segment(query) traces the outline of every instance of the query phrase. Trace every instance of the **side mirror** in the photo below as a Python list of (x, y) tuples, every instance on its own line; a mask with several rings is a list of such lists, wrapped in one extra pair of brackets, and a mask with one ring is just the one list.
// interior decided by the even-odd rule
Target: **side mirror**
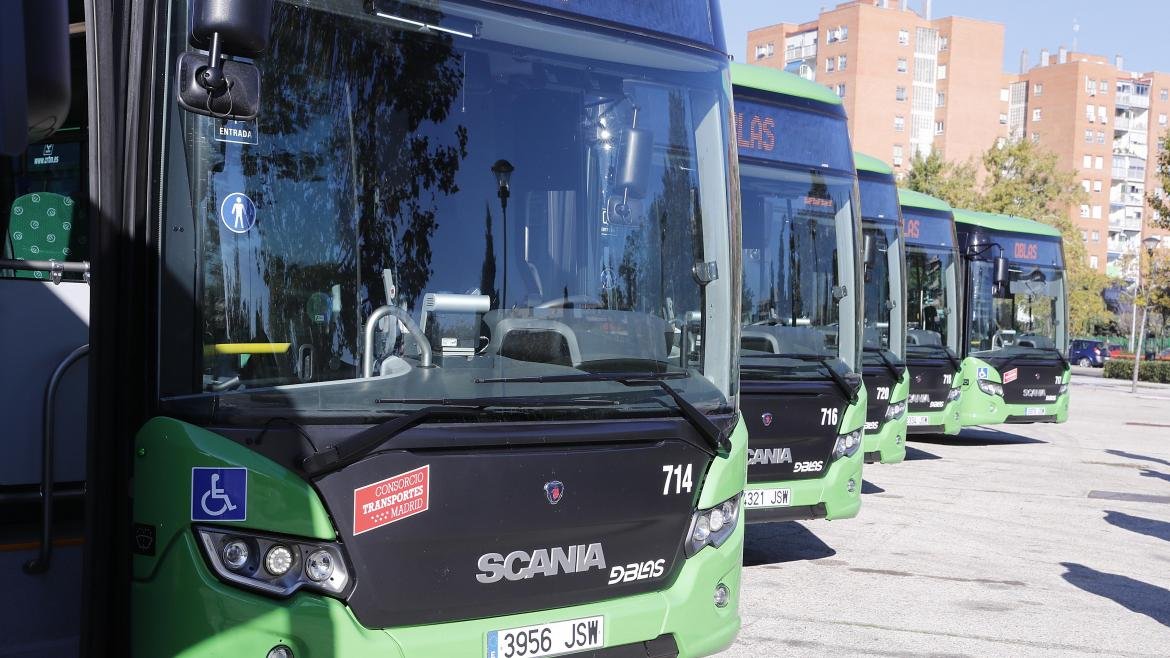
[(255, 118), (260, 104), (260, 73), (253, 64), (232, 60), (224, 57), (255, 57), (267, 48), (274, 0), (191, 0), (190, 42), (194, 46), (208, 51), (206, 56), (191, 52), (180, 55), (177, 76), (179, 106), (190, 112), (227, 119), (244, 120)]
[(864, 281), (869, 282), (871, 278), (871, 269), (875, 266), (877, 255), (877, 247), (876, 242), (872, 234), (866, 233), (863, 238), (862, 255)]
[(35, 2), (14, 2), (5, 4), (5, 18), (0, 24), (0, 155), (17, 155), (24, 151), (29, 143), (45, 139), (64, 123), (70, 108), (71, 94), (68, 9), (67, 0), (39, 0)]
[(994, 259), (994, 265), (993, 282), (995, 286), (1000, 292), (1000, 297), (1009, 296), (1008, 289), (1010, 282), (1009, 262), (1004, 256), (999, 256)]
[(653, 145), (653, 132), (637, 128), (637, 110), (635, 109), (631, 127), (623, 132), (618, 152), (616, 183), (618, 187), (624, 188), (625, 197), (642, 198), (646, 194), (648, 172), (650, 167)]

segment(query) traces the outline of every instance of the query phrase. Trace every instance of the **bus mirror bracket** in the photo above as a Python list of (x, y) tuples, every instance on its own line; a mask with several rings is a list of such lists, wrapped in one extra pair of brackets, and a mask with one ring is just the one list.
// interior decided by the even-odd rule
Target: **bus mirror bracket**
[(207, 51), (206, 56), (196, 52), (185, 52), (179, 57), (177, 76), (179, 106), (188, 111), (212, 117), (236, 120), (249, 120), (257, 116), (260, 100), (260, 75), (254, 64), (233, 59), (240, 57), (256, 57), (267, 48), (270, 28), (273, 0), (192, 0), (190, 45)]
[(1010, 296), (1008, 290), (1010, 281), (1009, 260), (1003, 256), (999, 256), (994, 259), (994, 272), (993, 283), (1002, 296)]

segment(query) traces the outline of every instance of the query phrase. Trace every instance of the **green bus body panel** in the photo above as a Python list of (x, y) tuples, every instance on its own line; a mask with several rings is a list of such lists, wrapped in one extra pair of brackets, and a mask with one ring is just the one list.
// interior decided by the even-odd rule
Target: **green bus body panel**
[[(930, 411), (908, 412), (907, 416), (925, 416), (928, 420), (923, 425), (930, 426), (943, 426), (942, 434), (950, 436), (957, 435), (960, 431), (962, 426), (959, 417), (959, 409), (962, 400), (961, 393), (960, 398), (948, 402), (943, 409)], [(908, 426), (908, 432), (913, 430), (913, 426)], [(961, 377), (961, 369), (955, 377)], [(952, 388), (961, 389), (961, 385)]]
[[(1002, 384), (1002, 374), (987, 362), (975, 357), (966, 357), (963, 361), (960, 376), (963, 386), (963, 392), (960, 399), (960, 422), (962, 427), (985, 425), (1005, 424), (1008, 417), (1026, 417), (1026, 409), (1040, 407), (1047, 411), (1046, 415), (1055, 417), (1055, 421), (1040, 421), (1060, 423), (1067, 422), (1071, 390), (1060, 395), (1055, 402), (1038, 402), (1022, 404), (1007, 404), (1002, 397), (985, 394), (976, 383), (979, 368), (988, 368), (987, 380)], [(1071, 380), (1071, 370), (1066, 368), (1062, 380), (1063, 384), (1068, 385)]]
[(899, 188), (898, 192), (899, 202), (901, 206), (912, 207), (945, 212), (954, 212), (953, 208), (944, 201), (935, 197), (911, 190), (903, 188)]
[(842, 99), (834, 92), (827, 87), (807, 80), (797, 75), (769, 67), (764, 67), (735, 63), (731, 63), (731, 76), (733, 85), (768, 92), (802, 98), (837, 106), (842, 106)]
[[(858, 514), (861, 504), (860, 490), (864, 457), (864, 434), (863, 444), (854, 455), (833, 461), (820, 478), (786, 481), (752, 482), (747, 489), (787, 488), (791, 490), (790, 505), (795, 507), (825, 504), (827, 520), (853, 518)], [(839, 433), (843, 434), (863, 429), (867, 410), (867, 390), (862, 386), (856, 403), (846, 406), (842, 415)], [(848, 492), (845, 485), (851, 477), (855, 483), (854, 492)]]
[(979, 226), (991, 230), (1006, 231), (1029, 234), (1049, 236), (1060, 238), (1062, 234), (1057, 228), (1029, 219), (1019, 217), (961, 209), (954, 209), (954, 218), (957, 223)]
[[(886, 422), (878, 432), (864, 434), (863, 438), (862, 453), (880, 452), (880, 463), (886, 464), (904, 462), (906, 451), (907, 423), (907, 412), (903, 412), (902, 416), (895, 420)], [(894, 386), (890, 396), (890, 404), (907, 401), (910, 388), (910, 372), (907, 368), (903, 373), (902, 377)]]
[(857, 171), (863, 171), (892, 176), (894, 173), (893, 169), (883, 161), (872, 156), (859, 152), (854, 152), (854, 159), (855, 167)]
[(177, 536), (191, 536), (192, 472), (193, 467), (244, 467), (248, 469), (246, 512), (246, 521), (225, 521), (220, 524), (324, 540), (336, 540), (336, 533), (326, 509), (317, 494), (307, 482), (285, 468), (253, 451), (206, 429), (169, 418), (159, 417), (146, 423), (136, 436), (133, 522), (155, 526), (155, 556), (134, 555), (134, 578), (148, 579)]
[[(488, 631), (601, 615), (605, 617), (605, 647), (643, 642), (668, 632), (674, 635), (682, 656), (707, 656), (729, 647), (740, 627), (738, 607), (744, 538), (743, 515), (729, 539), (719, 548), (708, 546), (686, 560), (674, 584), (667, 590), (578, 606), (460, 622), (388, 629), (367, 629), (360, 624), (341, 600), (303, 591), (285, 599), (268, 597), (221, 582), (207, 567), (190, 527), (190, 466), (248, 466), (249, 474), (247, 527), (327, 539), (335, 538), (331, 523), (315, 493), (286, 469), (214, 433), (170, 419), (161, 418), (150, 421), (139, 434), (136, 485), (136, 521), (160, 524), (159, 551), (132, 586), (134, 656), (262, 656), (279, 643), (289, 646), (297, 657), (458, 658), (484, 655)], [(709, 507), (741, 492), (746, 482), (747, 430), (741, 417), (732, 434), (733, 449), (729, 458), (716, 460), (705, 479), (699, 507)], [(712, 592), (721, 582), (731, 590), (731, 602), (723, 609), (714, 607)], [(176, 478), (182, 478), (181, 497), (156, 493), (175, 489)], [(386, 596), (410, 596), (387, 583)], [(162, 544), (162, 522), (168, 523), (166, 545)]]

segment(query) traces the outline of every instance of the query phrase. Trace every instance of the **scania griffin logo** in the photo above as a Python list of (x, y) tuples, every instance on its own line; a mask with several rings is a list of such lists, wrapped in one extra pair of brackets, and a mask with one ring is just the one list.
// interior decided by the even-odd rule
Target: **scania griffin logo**
[(761, 419), (764, 427), (770, 427), (773, 422), (773, 416), (770, 412), (766, 412), (762, 414)]
[(547, 499), (550, 504), (555, 505), (562, 500), (564, 493), (564, 486), (562, 482), (556, 480), (545, 483), (544, 490)]
[(914, 376), (914, 382), (920, 384), (923, 382), (923, 378), (921, 374), (917, 374), (915, 375)]

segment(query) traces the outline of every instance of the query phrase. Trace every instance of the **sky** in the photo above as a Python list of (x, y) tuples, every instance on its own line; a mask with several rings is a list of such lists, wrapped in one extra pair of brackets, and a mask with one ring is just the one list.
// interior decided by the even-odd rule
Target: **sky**
[[(1030, 65), (1038, 64), (1040, 49), (1047, 48), (1054, 55), (1061, 44), (1071, 49), (1076, 38), (1078, 51), (1110, 57), (1121, 53), (1126, 70), (1145, 72), (1152, 70), (1170, 72), (1170, 49), (1165, 46), (1170, 34), (1170, 0), (933, 0), (933, 17), (960, 16), (1005, 23), (1004, 71), (1018, 72), (1021, 49), (1028, 49)], [(805, 22), (815, 18), (822, 7), (831, 8), (845, 0), (720, 0), (729, 49), (737, 61), (746, 62), (746, 36), (749, 29), (782, 22)], [(920, 10), (923, 0), (909, 0), (910, 9)], [(1109, 16), (1106, 7), (1117, 8)]]

